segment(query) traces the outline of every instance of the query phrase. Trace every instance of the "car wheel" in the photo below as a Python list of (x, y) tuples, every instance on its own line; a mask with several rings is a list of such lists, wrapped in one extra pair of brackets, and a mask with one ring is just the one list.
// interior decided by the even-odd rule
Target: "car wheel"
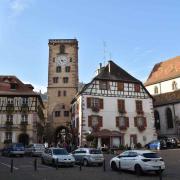
[(117, 171), (118, 168), (117, 167), (115, 162), (113, 161), (111, 164), (111, 168), (113, 171)]
[(142, 169), (140, 165), (138, 164), (136, 164), (134, 169), (135, 169), (136, 176), (137, 174), (138, 176), (142, 174)]
[(83, 162), (83, 166), (88, 166), (88, 160), (84, 159)]

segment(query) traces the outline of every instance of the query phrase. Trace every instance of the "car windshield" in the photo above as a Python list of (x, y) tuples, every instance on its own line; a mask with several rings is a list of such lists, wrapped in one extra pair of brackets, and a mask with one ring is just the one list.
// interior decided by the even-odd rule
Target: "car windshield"
[(68, 155), (68, 152), (64, 149), (53, 149), (53, 154), (56, 155)]
[(143, 153), (143, 156), (146, 158), (160, 158), (160, 156), (156, 153)]
[(22, 147), (24, 146), (21, 144), (14, 144), (14, 147), (19, 147), (17, 148)]
[(103, 153), (99, 150), (94, 149), (89, 151), (91, 155), (92, 154), (101, 154)]
[(40, 148), (44, 148), (44, 145), (42, 144), (35, 144), (35, 147)]

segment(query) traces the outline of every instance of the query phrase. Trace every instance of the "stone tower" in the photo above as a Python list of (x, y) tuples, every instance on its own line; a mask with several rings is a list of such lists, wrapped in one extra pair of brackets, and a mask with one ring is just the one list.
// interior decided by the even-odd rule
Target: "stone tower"
[(70, 104), (72, 100), (77, 92), (78, 88), (78, 41), (75, 39), (50, 39), (48, 44), (49, 46), (49, 54), (48, 77), (48, 121), (53, 124), (51, 124), (56, 130), (60, 128), (61, 129), (65, 127), (67, 127), (68, 122), (70, 122)]

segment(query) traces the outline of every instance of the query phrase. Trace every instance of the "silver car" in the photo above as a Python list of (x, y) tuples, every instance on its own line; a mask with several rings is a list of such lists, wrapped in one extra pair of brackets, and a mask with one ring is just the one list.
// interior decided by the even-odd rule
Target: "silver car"
[(26, 155), (35, 156), (42, 156), (40, 155), (44, 152), (45, 148), (44, 144), (31, 144), (26, 147), (25, 148), (25, 153)]
[(58, 165), (73, 166), (75, 164), (75, 160), (73, 156), (67, 152), (67, 150), (63, 148), (52, 148), (54, 147), (50, 148), (45, 149), (45, 150), (42, 154), (41, 158), (42, 164), (50, 164), (54, 166)]
[(93, 148), (80, 148), (76, 150), (72, 153), (76, 161), (76, 163), (81, 163), (85, 166), (96, 164), (97, 165), (102, 166), (104, 161), (104, 157), (101, 151), (97, 149)]

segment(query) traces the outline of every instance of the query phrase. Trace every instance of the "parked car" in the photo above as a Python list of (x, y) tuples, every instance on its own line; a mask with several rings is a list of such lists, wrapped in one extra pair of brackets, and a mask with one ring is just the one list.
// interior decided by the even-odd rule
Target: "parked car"
[(166, 141), (162, 139), (158, 140), (153, 140), (149, 142), (149, 143), (145, 145), (145, 148), (153, 150), (166, 149), (167, 148)]
[(173, 148), (177, 147), (176, 141), (175, 138), (169, 137), (167, 138), (165, 138), (166, 144), (167, 144), (167, 148)]
[(42, 156), (40, 155), (44, 152), (45, 148), (44, 144), (31, 144), (26, 147), (25, 148), (25, 153), (26, 155), (35, 156)]
[(24, 156), (24, 152), (25, 153), (23, 144), (19, 143), (13, 143), (6, 145), (2, 150), (2, 155), (5, 156), (11, 156), (15, 155)]
[(85, 166), (96, 164), (100, 166), (102, 166), (104, 161), (104, 157), (101, 151), (101, 150), (93, 148), (80, 148), (76, 150), (72, 153), (75, 159), (76, 163), (81, 163)]
[(179, 139), (175, 137), (174, 139), (175, 139), (177, 149), (178, 148), (180, 148), (180, 139)]
[(162, 158), (156, 153), (152, 151), (148, 150), (127, 150), (129, 151), (125, 151), (119, 155), (115, 157), (110, 160), (110, 166), (112, 169), (113, 170), (118, 170), (120, 167), (120, 169), (134, 171), (139, 175), (144, 172), (153, 171), (157, 173), (162, 172), (165, 168), (165, 164)]
[(42, 154), (41, 158), (42, 164), (49, 164), (54, 165), (52, 166), (58, 165), (73, 166), (75, 164), (75, 160), (73, 156), (67, 152), (67, 150), (63, 148), (52, 148), (54, 147), (50, 148), (45, 149), (45, 150)]

